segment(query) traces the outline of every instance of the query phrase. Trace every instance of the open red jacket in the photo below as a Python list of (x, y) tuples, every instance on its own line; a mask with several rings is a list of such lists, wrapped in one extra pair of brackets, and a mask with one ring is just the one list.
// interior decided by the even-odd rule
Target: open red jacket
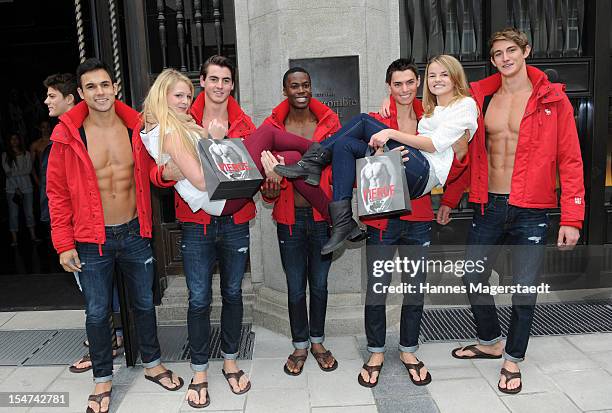
[[(235, 99), (230, 96), (227, 104), (229, 127), (227, 136), (233, 138), (243, 138), (249, 135), (255, 130), (255, 126), (248, 115), (244, 113)], [(183, 222), (192, 222), (204, 225), (204, 230), (206, 233), (206, 226), (211, 222), (211, 216), (202, 210), (195, 212), (195, 214), (175, 190), (175, 204), (176, 218)], [(247, 222), (254, 218), (256, 214), (255, 204), (250, 200), (243, 208), (233, 214), (234, 223), (239, 224)], [(198, 124), (202, 126), (202, 121), (205, 104), (205, 93), (201, 92), (192, 105), (191, 110), (191, 114)]]
[[(311, 98), (309, 108), (318, 121), (313, 137), (313, 141), (319, 142), (325, 139), (338, 130), (341, 126), (337, 114), (323, 103), (314, 98)], [(263, 197), (266, 202), (275, 202), (272, 217), (279, 223), (290, 226), (295, 224), (295, 210), (293, 184), (288, 179), (283, 179), (281, 183), (281, 191), (278, 198), (270, 199)], [(286, 130), (284, 122), (289, 112), (289, 104), (287, 99), (286, 99), (273, 109), (272, 114), (261, 124), (268, 124), (282, 130)], [(332, 197), (331, 182), (331, 165), (323, 169), (320, 182), (320, 187), (330, 198)], [(325, 220), (318, 211), (313, 208), (313, 216), (316, 222)]]
[[(106, 242), (104, 216), (95, 170), (79, 131), (89, 113), (86, 103), (82, 102), (59, 118), (59, 124), (54, 128), (51, 139), (54, 143), (50, 152), (47, 171), (47, 190), (51, 222), (51, 232), (53, 244), (58, 253), (75, 248), (75, 241), (94, 243), (100, 246)], [(140, 120), (138, 112), (119, 101), (114, 102), (115, 111), (127, 128), (132, 130), (132, 143), (137, 210), (140, 226), (140, 236), (151, 237), (152, 221), (149, 179), (157, 169), (155, 163), (142, 144), (139, 133)]]
[[(561, 186), (561, 217), (560, 224), (581, 228), (585, 212), (583, 166), (572, 106), (564, 91), (564, 85), (550, 82), (544, 72), (532, 66), (527, 66), (527, 73), (533, 86), (532, 94), (528, 101), (520, 126), (512, 176), (509, 203), (517, 207), (546, 209), (557, 207), (556, 176), (558, 170)], [(469, 147), (470, 165), (448, 183), (441, 203), (455, 209), (466, 187), (470, 186), (469, 201), (481, 205), (481, 213), (484, 213), (484, 206), (488, 201), (488, 161), (485, 143), (484, 119), (481, 113), (478, 120), (478, 129)], [(471, 92), (481, 111), (485, 97), (493, 95), (501, 86), (501, 75), (498, 73), (476, 82), (471, 83)]]

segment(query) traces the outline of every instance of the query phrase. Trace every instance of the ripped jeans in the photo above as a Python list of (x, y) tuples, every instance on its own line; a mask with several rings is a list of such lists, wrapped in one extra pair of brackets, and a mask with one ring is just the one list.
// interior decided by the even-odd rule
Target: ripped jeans
[(182, 222), (182, 232), (181, 249), (187, 286), (189, 290), (189, 305), (187, 319), (192, 371), (206, 371), (208, 367), (210, 332), (210, 307), (212, 300), (211, 286), (214, 267), (217, 260), (219, 265), (222, 303), (221, 316), (221, 353), (225, 359), (236, 359), (238, 355), (243, 314), (242, 283), (249, 254), (249, 223), (235, 224), (232, 216), (213, 217), (207, 226), (190, 222)]
[(86, 328), (95, 382), (104, 382), (112, 380), (113, 371), (111, 333), (109, 322), (113, 292), (113, 269), (117, 263), (128, 285), (129, 300), (134, 312), (134, 318), (143, 366), (148, 369), (160, 364), (160, 348), (157, 335), (156, 315), (153, 300), (154, 266), (152, 250), (149, 239), (141, 237), (138, 219), (136, 218), (126, 224), (105, 226), (106, 241), (102, 246), (102, 256), (100, 253), (98, 244), (77, 242), (76, 248), (82, 265), (82, 271), (79, 278), (86, 304)]
[[(544, 257), (549, 221), (546, 209), (522, 208), (508, 204), (509, 195), (504, 195), (489, 193), (489, 200), (482, 215), (479, 207), (475, 208), (472, 224), (469, 232), (466, 253), (466, 260), (481, 260), (486, 256), (486, 262), (483, 273), (465, 271), (463, 281), (467, 288), (469, 298), (476, 325), (479, 344), (491, 345), (501, 340), (502, 334), (493, 296), (482, 292), (472, 292), (469, 286), (480, 283), (488, 287), (492, 266), (496, 261), (500, 248), (495, 246), (506, 245), (511, 246), (512, 285), (535, 286), (538, 282), (540, 270)], [(513, 362), (523, 361), (528, 344), (530, 331), (533, 319), (537, 294), (523, 294), (515, 293), (512, 297), (512, 311), (503, 358)]]

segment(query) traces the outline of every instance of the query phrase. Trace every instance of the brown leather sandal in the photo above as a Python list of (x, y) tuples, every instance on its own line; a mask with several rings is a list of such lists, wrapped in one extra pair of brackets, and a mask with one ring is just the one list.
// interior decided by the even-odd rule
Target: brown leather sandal
[(316, 360), (321, 370), (325, 372), (330, 372), (336, 370), (338, 366), (338, 362), (334, 357), (334, 363), (329, 367), (324, 367), (324, 363), (331, 357), (333, 358), (332, 352), (328, 350), (324, 352), (315, 353), (311, 347), (310, 351)]
[(411, 375), (411, 370), (414, 370), (420, 379), (420, 372), (424, 365), (423, 361), (418, 361), (418, 363), (407, 363), (400, 359), (404, 366), (408, 371), (409, 377), (413, 383), (418, 386), (423, 386), (428, 384), (431, 382), (432, 378), (429, 372), (427, 372), (426, 377), (421, 380), (415, 380), (412, 374)]
[[(69, 367), (69, 371), (73, 373), (82, 373), (90, 370), (93, 368), (93, 364), (88, 365), (90, 366), (84, 367), (79, 367), (75, 366), (82, 363), (91, 362), (91, 357), (89, 353), (87, 353), (80, 359), (74, 363), (70, 366)], [(113, 359), (115, 359), (119, 354), (118, 349), (121, 347), (113, 347)]]
[[(110, 408), (110, 398), (112, 390), (98, 394), (93, 394), (89, 395), (88, 400), (88, 401), (92, 401), (96, 403), (100, 406), (99, 411), (99, 413), (108, 413)], [(101, 402), (102, 402), (104, 398), (109, 398), (109, 409), (104, 411), (101, 410)], [(86, 413), (95, 413), (95, 412), (92, 408), (88, 406), (86, 410)]]
[(522, 389), (522, 381), (520, 372), (511, 372), (505, 369), (506, 368), (501, 368), (500, 373), (502, 375), (506, 378), (506, 387), (509, 381), (513, 379), (520, 379), (521, 381), (518, 387), (513, 389), (504, 388), (500, 387), (501, 379), (498, 383), (498, 388), (500, 392), (508, 394), (515, 394), (519, 393)]
[(210, 405), (210, 398), (208, 390), (208, 382), (205, 382), (194, 384), (192, 380), (188, 387), (188, 390), (192, 390), (196, 392), (201, 399), (201, 390), (205, 388), (207, 389), (205, 403), (201, 404), (196, 403), (188, 399), (187, 401), (189, 405), (193, 408), (204, 408)]
[(296, 372), (290, 371), (286, 363), (285, 362), (284, 368), (284, 372), (289, 375), (294, 376), (299, 376), (302, 372), (307, 358), (307, 354), (305, 355), (298, 355), (290, 354), (287, 360), (293, 362), (296, 367), (297, 367), (299, 362), (303, 362), (302, 363), (298, 371)]
[(176, 391), (180, 389), (184, 384), (182, 377), (178, 377), (180, 383), (174, 387), (169, 387), (165, 385), (160, 380), (164, 378), (169, 378), (173, 383), (172, 376), (173, 372), (169, 369), (153, 377), (149, 376), (145, 374), (145, 379), (153, 382), (159, 385), (165, 389), (169, 391)]
[[(496, 355), (483, 352), (476, 347), (476, 343), (472, 345), (469, 345), (464, 347), (460, 347), (453, 349), (451, 353), (454, 358), (461, 359), (500, 359), (503, 355)], [(461, 356), (457, 355), (457, 351), (461, 351), (459, 350), (466, 351), (470, 351), (474, 353), (474, 355), (470, 356), (465, 355)]]
[(358, 382), (361, 386), (369, 388), (373, 388), (374, 387), (378, 384), (380, 377), (380, 372), (382, 368), (384, 363), (377, 365), (371, 366), (366, 363), (361, 367), (367, 371), (370, 378), (372, 377), (373, 372), (379, 372), (376, 382), (373, 383), (367, 382), (363, 379), (361, 373), (358, 374)]
[(231, 373), (226, 373), (224, 369), (222, 369), (222, 372), (224, 376), (227, 381), (231, 391), (235, 394), (237, 395), (241, 395), (249, 391), (251, 387), (251, 384), (250, 379), (246, 387), (242, 390), (238, 392), (234, 391), (234, 389), (229, 380), (233, 378), (234, 380), (235, 378), (237, 385), (239, 382), (240, 378), (244, 375), (244, 371), (242, 370), (237, 371), (239, 372)]

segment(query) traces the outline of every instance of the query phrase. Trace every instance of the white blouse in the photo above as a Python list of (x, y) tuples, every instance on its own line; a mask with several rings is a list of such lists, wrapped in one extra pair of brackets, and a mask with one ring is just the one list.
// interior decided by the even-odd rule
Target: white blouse
[[(465, 97), (448, 106), (436, 106), (433, 113), (430, 117), (422, 117), (418, 124), (418, 133), (431, 139), (436, 152), (430, 153), (425, 151), (421, 151), (430, 164), (430, 183), (432, 183), (432, 174), (437, 178), (432, 186), (444, 185), (447, 179), (454, 157), (454, 152), (451, 146), (464, 134), (465, 130), (469, 130), (471, 141), (477, 129), (478, 109), (476, 102), (470, 97)], [(428, 192), (433, 188), (429, 188)]]
[(17, 156), (14, 165), (11, 161), (10, 165), (7, 153), (2, 153), (2, 165), (6, 175), (6, 193), (15, 193), (18, 188), (23, 193), (29, 193), (33, 192), (32, 182), (31, 181), (30, 176), (32, 169), (32, 163), (31, 154), (27, 151), (22, 154)]
[[(214, 216), (220, 216), (225, 205), (226, 200), (210, 200), (207, 191), (201, 191), (194, 186), (191, 182), (186, 179), (178, 180), (174, 187), (178, 193), (189, 206), (194, 213), (201, 209), (207, 213)], [(140, 132), (141, 139), (148, 152), (155, 160), (158, 165), (164, 165), (172, 158), (167, 154), (159, 154), (159, 125), (147, 132), (143, 131)]]

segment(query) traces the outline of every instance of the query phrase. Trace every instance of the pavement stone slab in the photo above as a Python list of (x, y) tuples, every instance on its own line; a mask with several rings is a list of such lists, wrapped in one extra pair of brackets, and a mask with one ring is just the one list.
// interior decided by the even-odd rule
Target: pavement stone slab
[(273, 390), (275, 389), (252, 389), (248, 394), (247, 402), (246, 406), (245, 413), (285, 413), (289, 412), (294, 413), (310, 413), (309, 395), (307, 389), (296, 389), (289, 392), (283, 389)]
[(563, 391), (579, 408), (586, 411), (593, 410), (597, 410), (612, 409), (612, 376), (604, 370), (598, 369), (587, 371), (570, 371), (562, 373), (557, 373), (551, 377)]
[(500, 398), (512, 413), (531, 413), (535, 412), (542, 413), (578, 413), (582, 411), (564, 394), (559, 392), (552, 392), (529, 394), (525, 394), (521, 393), (517, 395), (508, 395)]
[(595, 352), (599, 352), (610, 351), (612, 348), (612, 333), (597, 333), (593, 334), (582, 335), (572, 336), (567, 336), (566, 339), (581, 351), (586, 353)]
[(497, 394), (483, 378), (476, 378), (472, 379), (468, 379), (433, 381), (427, 386), (427, 388), (441, 413), (463, 413), (467, 412), (474, 413), (508, 413), (508, 410), (501, 401)]
[(539, 366), (543, 372), (548, 374), (569, 371), (595, 369), (599, 367), (583, 353), (571, 344), (565, 337), (554, 336), (548, 337), (535, 337), (530, 340), (529, 347), (526, 354), (526, 361), (533, 362)]
[(590, 353), (589, 352), (588, 357), (596, 363), (599, 367), (607, 370), (612, 375), (612, 351), (604, 351), (606, 352)]
[(24, 311), (18, 312), (1, 326), (2, 330), (42, 330), (65, 329), (85, 329), (85, 314), (84, 310), (65, 310), (61, 311)]
[(408, 397), (428, 395), (427, 386), (417, 386), (412, 383), (407, 375), (403, 376), (397, 376), (385, 375), (383, 374), (380, 378), (377, 386), (372, 389), (374, 397), (377, 401), (380, 399), (396, 399), (401, 400)]
[(0, 366), (0, 384), (11, 374), (14, 372), (17, 367), (9, 366)]
[(293, 353), (294, 349), (289, 339), (282, 340), (274, 339), (270, 339), (262, 340), (256, 339), (254, 347), (253, 358), (273, 358), (286, 357), (290, 354)]
[(449, 380), (465, 378), (481, 378), (481, 372), (471, 363), (468, 365), (466, 365), (460, 368), (438, 367), (433, 367), (430, 371), (432, 376), (432, 380)]
[(258, 389), (271, 388), (281, 388), (285, 389), (306, 388), (307, 386), (307, 376), (302, 370), (302, 374), (295, 376), (291, 376), (285, 373), (283, 367), (287, 359), (278, 359), (254, 359), (253, 364), (252, 377), (253, 383), (256, 383)]
[(357, 405), (353, 406), (329, 407), (314, 407), (311, 409), (311, 413), (378, 413), (378, 408), (374, 405), (356, 406)]
[(17, 368), (5, 378), (0, 387), (0, 392), (12, 392), (16, 391), (29, 392), (37, 392), (44, 391), (58, 376), (64, 368), (63, 366), (44, 366), (28, 367), (22, 366)]
[(325, 338), (324, 345), (326, 349), (330, 350), (335, 358), (340, 359), (348, 360), (361, 359), (361, 356), (356, 339), (352, 335), (347, 337), (333, 337)]
[[(37, 413), (48, 413), (49, 411), (58, 412), (81, 412), (86, 409), (88, 396), (93, 392), (95, 386), (90, 377), (86, 379), (76, 381), (58, 378), (44, 391), (49, 392), (69, 392), (69, 406), (66, 408), (55, 408), (51, 409), (48, 407), (37, 407), (33, 408), (28, 412)], [(112, 397), (116, 396), (114, 389)]]
[(374, 404), (374, 398), (370, 389), (360, 386), (357, 381), (357, 374), (362, 364), (362, 360), (343, 360), (344, 367), (328, 373), (319, 372), (315, 373), (305, 372), (308, 376), (308, 386), (310, 397), (310, 402), (313, 407), (352, 405), (363, 405)]
[(439, 413), (440, 411), (431, 397), (412, 397), (404, 400), (390, 399), (385, 399), (377, 400), (378, 413), (412, 413), (416, 412), (423, 413)]
[(132, 413), (145, 411), (148, 413), (162, 413), (175, 412), (179, 411), (184, 395), (182, 392), (176, 392), (152, 393), (148, 394), (140, 393), (135, 393), (130, 391), (124, 398), (123, 400), (116, 410), (117, 413)]
[(16, 312), (0, 312), (0, 329), (7, 329), (2, 326), (8, 322), (14, 315), (15, 317)]

